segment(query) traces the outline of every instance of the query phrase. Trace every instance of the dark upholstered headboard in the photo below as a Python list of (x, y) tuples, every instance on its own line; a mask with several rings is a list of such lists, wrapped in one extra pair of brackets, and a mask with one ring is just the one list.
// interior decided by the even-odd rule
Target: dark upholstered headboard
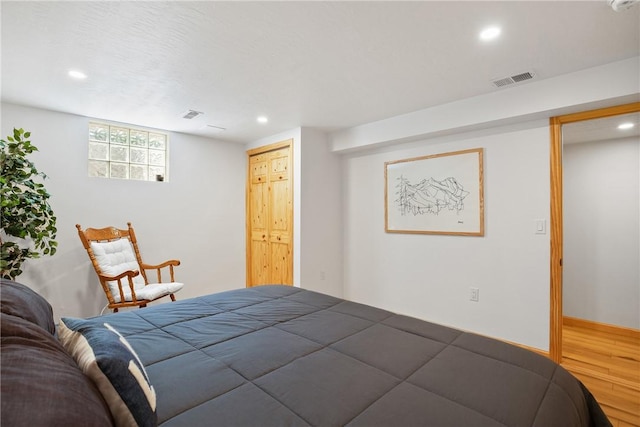
[(56, 338), (52, 309), (47, 301), (27, 286), (9, 280), (0, 280), (1, 330), (2, 345), (0, 366), (1, 372), (1, 400), (0, 424), (9, 426), (62, 425), (113, 426), (113, 421), (110, 412), (102, 396), (94, 384), (80, 369)]

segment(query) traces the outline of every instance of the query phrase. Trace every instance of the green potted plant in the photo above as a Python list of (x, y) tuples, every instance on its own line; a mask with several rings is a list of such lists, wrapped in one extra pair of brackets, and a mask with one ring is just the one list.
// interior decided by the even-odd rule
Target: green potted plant
[(53, 255), (56, 251), (56, 218), (48, 201), (50, 195), (38, 178), (45, 179), (46, 175), (38, 171), (33, 162), (26, 157), (38, 149), (29, 141), (30, 132), (14, 128), (12, 136), (7, 136), (7, 141), (0, 139), (0, 205), (1, 209), (0, 220), (0, 277), (7, 279), (14, 279), (22, 273), (22, 263), (29, 258), (37, 258), (43, 255)]

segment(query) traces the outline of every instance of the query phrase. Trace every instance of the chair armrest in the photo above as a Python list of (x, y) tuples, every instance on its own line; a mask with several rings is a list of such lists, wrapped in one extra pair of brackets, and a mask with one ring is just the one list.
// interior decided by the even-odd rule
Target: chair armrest
[(163, 268), (171, 265), (172, 266), (177, 266), (181, 265), (179, 260), (169, 260), (157, 265), (146, 264), (144, 263), (141, 264), (141, 268), (146, 269), (144, 270), (150, 269), (154, 269)]
[(128, 270), (116, 276), (109, 276), (100, 274), (99, 277), (107, 281), (116, 281), (128, 276), (132, 278), (138, 275), (140, 271), (136, 270)]
[(174, 275), (174, 266), (180, 266), (180, 260), (169, 260), (160, 264), (154, 265), (142, 263), (141, 262), (140, 267), (144, 270), (156, 270), (157, 276), (157, 282), (162, 284), (162, 280), (161, 273), (163, 268), (169, 267), (170, 278), (170, 282), (175, 282)]
[(135, 291), (135, 287), (132, 278), (137, 276), (141, 273), (137, 270), (128, 270), (116, 276), (109, 276), (101, 274), (98, 275), (101, 282), (104, 290), (107, 294), (109, 302), (113, 304), (115, 301), (111, 294), (111, 290), (107, 283), (109, 281), (116, 281), (118, 285), (119, 294), (120, 298), (120, 302), (124, 302), (125, 298), (122, 285), (122, 279), (126, 277), (128, 282), (129, 287), (131, 291), (132, 299), (133, 303), (137, 303), (137, 297)]

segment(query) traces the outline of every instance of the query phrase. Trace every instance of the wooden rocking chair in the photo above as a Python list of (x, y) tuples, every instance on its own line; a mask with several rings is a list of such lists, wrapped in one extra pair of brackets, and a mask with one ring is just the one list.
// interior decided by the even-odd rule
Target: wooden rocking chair
[[(135, 234), (130, 221), (126, 230), (109, 227), (97, 229), (91, 228), (84, 230), (77, 224), (78, 233), (83, 245), (87, 252), (108, 300), (108, 308), (116, 312), (119, 308), (137, 306), (142, 308), (152, 301), (168, 296), (175, 302), (174, 293), (180, 290), (185, 284), (174, 281), (174, 267), (180, 265), (180, 260), (169, 260), (157, 265), (151, 265), (143, 263), (139, 251)], [(147, 270), (156, 270), (157, 283), (149, 283), (147, 274)], [(169, 270), (170, 282), (162, 282), (161, 271)]]

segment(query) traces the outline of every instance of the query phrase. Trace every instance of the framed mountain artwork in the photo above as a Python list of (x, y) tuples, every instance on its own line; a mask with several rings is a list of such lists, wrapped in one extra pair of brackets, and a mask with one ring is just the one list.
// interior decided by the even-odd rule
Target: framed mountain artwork
[(385, 162), (385, 231), (392, 233), (410, 233), (479, 236), (484, 236), (483, 156), (483, 148), (478, 148)]

